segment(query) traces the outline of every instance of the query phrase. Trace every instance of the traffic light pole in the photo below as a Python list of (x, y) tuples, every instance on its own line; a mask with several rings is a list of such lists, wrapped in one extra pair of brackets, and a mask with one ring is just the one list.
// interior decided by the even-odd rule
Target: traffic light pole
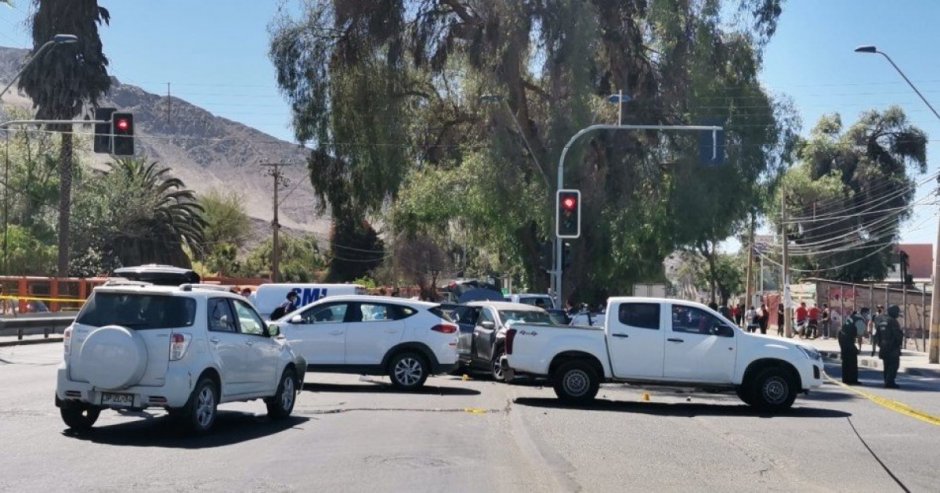
[[(557, 171), (557, 190), (564, 190), (564, 161), (569, 150), (576, 141), (585, 135), (599, 130), (648, 130), (671, 131), (712, 131), (713, 159), (717, 158), (718, 146), (718, 133), (724, 129), (720, 126), (689, 125), (591, 125), (580, 130), (567, 142), (562, 151), (559, 160)], [(563, 239), (557, 234), (558, 228), (556, 223), (555, 254), (555, 267), (554, 271), (555, 279), (555, 293), (557, 306), (564, 308), (562, 260)]]

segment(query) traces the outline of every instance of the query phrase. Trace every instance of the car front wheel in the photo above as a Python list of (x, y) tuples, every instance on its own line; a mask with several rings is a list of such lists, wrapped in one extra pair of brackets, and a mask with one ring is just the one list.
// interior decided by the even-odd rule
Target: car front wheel
[(289, 368), (284, 371), (282, 376), (275, 395), (265, 400), (269, 417), (276, 419), (282, 419), (288, 417), (291, 413), (295, 403), (297, 390), (296, 382), (293, 371)]
[(506, 382), (506, 376), (504, 371), (501, 365), (500, 361), (502, 357), (505, 354), (501, 349), (496, 352), (491, 362), (491, 375), (494, 380), (501, 382)]
[(797, 392), (796, 383), (786, 370), (774, 367), (765, 369), (759, 372), (751, 382), (750, 396), (753, 401), (749, 403), (760, 410), (774, 412), (781, 411), (791, 407), (796, 397)]
[(410, 352), (405, 352), (395, 355), (390, 362), (388, 370), (392, 384), (397, 388), (405, 390), (411, 390), (419, 388), (424, 384), (428, 376), (429, 371), (428, 366), (424, 357), (416, 353)]

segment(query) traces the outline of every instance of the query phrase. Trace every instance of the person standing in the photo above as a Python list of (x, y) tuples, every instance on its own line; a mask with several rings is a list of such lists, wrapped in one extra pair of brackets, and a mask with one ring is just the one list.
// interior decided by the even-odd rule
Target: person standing
[(778, 305), (777, 320), (777, 335), (782, 337), (784, 335), (785, 315), (784, 310), (786, 309), (782, 303)]
[(820, 325), (821, 332), (824, 340), (829, 339), (830, 335), (830, 312), (827, 304), (824, 303), (822, 306)]
[(820, 312), (817, 306), (814, 304), (808, 311), (808, 324), (806, 330), (806, 336), (809, 338), (814, 339), (818, 337), (819, 314)]
[(854, 310), (851, 315), (846, 317), (837, 336), (841, 353), (840, 357), (842, 369), (842, 382), (849, 385), (858, 385), (858, 350), (855, 343), (859, 330), (864, 330), (865, 323)]
[(754, 332), (758, 325), (757, 315), (756, 311), (753, 306), (750, 306), (745, 314), (746, 332)]
[(861, 325), (857, 335), (857, 339), (858, 351), (861, 352), (862, 351), (863, 339), (869, 324), (872, 318), (869, 307), (863, 307), (860, 312), (860, 315), (864, 323)]
[(899, 367), (903, 337), (903, 333), (897, 318), (900, 317), (900, 308), (896, 305), (892, 305), (888, 308), (887, 316), (882, 316), (878, 321), (877, 333), (879, 338), (878, 342), (880, 347), (879, 356), (883, 361), (883, 366), (884, 388), (899, 388), (895, 381)]
[(876, 313), (873, 320), (869, 324), (869, 334), (871, 345), (872, 345), (871, 356), (874, 357), (876, 353), (876, 349), (879, 343), (878, 338), (879, 340), (878, 332), (880, 328), (880, 322), (882, 322), (884, 308), (881, 304), (876, 307)]
[(761, 334), (766, 335), (769, 322), (769, 311), (766, 304), (762, 303), (760, 310), (758, 314), (758, 326), (760, 330)]
[(270, 316), (271, 320), (276, 320), (296, 310), (298, 306), (299, 296), (297, 292), (292, 290), (287, 293), (286, 300), (272, 312)]
[(801, 337), (805, 337), (805, 326), (808, 314), (805, 302), (801, 302), (799, 307), (796, 309), (795, 314), (797, 328), (797, 332), (800, 333)]

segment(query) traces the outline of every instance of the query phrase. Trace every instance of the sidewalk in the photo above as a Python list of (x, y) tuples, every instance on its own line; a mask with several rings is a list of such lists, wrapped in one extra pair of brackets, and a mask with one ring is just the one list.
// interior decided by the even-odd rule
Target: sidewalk
[[(929, 364), (927, 353), (909, 350), (903, 350), (898, 373), (906, 373), (910, 375), (927, 377), (940, 378), (940, 364)], [(841, 352), (838, 342), (835, 338), (825, 339), (820, 338), (814, 339), (806, 339), (792, 338), (791, 341), (814, 347), (822, 354), (824, 360), (841, 362)], [(876, 356), (871, 356), (871, 346), (867, 341), (862, 345), (863, 349), (858, 356), (858, 364), (860, 369), (865, 368), (882, 371), (883, 364), (882, 360)]]

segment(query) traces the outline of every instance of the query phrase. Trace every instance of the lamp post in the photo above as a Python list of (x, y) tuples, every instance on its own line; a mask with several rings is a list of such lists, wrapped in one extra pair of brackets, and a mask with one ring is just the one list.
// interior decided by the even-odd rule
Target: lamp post
[(628, 95), (624, 95), (622, 90), (618, 90), (618, 93), (610, 95), (607, 99), (610, 103), (618, 105), (618, 125), (622, 125), (623, 104), (631, 100), (631, 97)]
[[(934, 287), (932, 295), (932, 300), (930, 316), (929, 343), (929, 350), (928, 357), (930, 363), (940, 363), (940, 294), (937, 290), (937, 282), (940, 277), (940, 246), (940, 224), (938, 230), (937, 242), (935, 247), (933, 277)], [(864, 45), (856, 48), (854, 52), (861, 53), (880, 54), (889, 62), (940, 121), (940, 115), (910, 80), (888, 55), (871, 45)]]
[[(29, 66), (43, 54), (48, 49), (61, 44), (70, 44), (78, 42), (78, 36), (71, 34), (56, 34), (50, 40), (43, 44), (15, 75), (9, 83), (0, 92), (0, 104), (2, 104), (2, 97), (12, 86)], [(4, 172), (3, 232), (3, 273), (8, 275), (8, 267), (7, 263), (8, 257), (8, 197), (9, 193), (8, 186), (9, 158), (9, 138), (8, 131), (5, 131), (6, 137)]]

